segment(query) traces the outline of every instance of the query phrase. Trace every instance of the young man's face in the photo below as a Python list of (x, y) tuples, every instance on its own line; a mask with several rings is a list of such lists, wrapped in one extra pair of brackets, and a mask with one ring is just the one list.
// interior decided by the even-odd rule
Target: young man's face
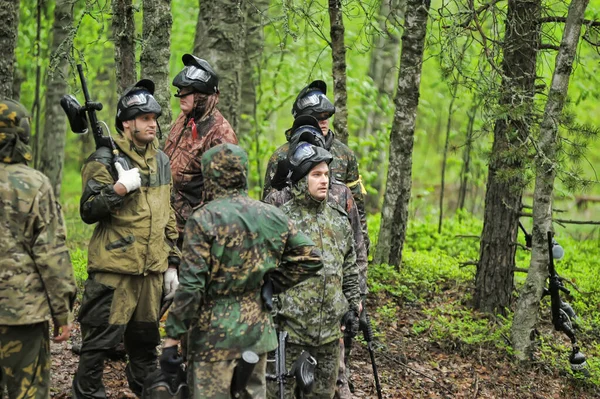
[(330, 115), (326, 113), (324, 113), (317, 118), (319, 121), (319, 126), (321, 129), (323, 136), (327, 136), (329, 129), (330, 122), (329, 121)]
[(135, 120), (125, 121), (122, 123), (125, 130), (125, 136), (131, 139), (136, 146), (142, 147), (151, 142), (155, 139), (157, 131), (157, 115), (153, 113), (148, 113), (137, 116)]
[(308, 189), (310, 194), (315, 200), (320, 201), (324, 200), (327, 196), (329, 183), (329, 172), (328, 165), (324, 162), (322, 162), (312, 168), (308, 175)]

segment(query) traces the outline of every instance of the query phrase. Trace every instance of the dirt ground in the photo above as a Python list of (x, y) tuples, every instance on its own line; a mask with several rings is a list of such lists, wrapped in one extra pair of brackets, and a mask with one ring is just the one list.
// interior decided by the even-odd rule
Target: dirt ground
[[(540, 364), (533, 367), (517, 367), (506, 355), (498, 354), (496, 350), (481, 348), (475, 350), (448, 343), (433, 342), (426, 334), (416, 335), (412, 332), (412, 325), (426, 318), (423, 311), (426, 307), (436, 306), (436, 301), (455, 300), (462, 293), (447, 291), (438, 294), (437, 300), (424, 304), (398, 304), (400, 319), (390, 323), (377, 319), (377, 314), (372, 312), (380, 331), (375, 345), (375, 355), (384, 398), (519, 398), (545, 399), (554, 398), (600, 398), (600, 392), (598, 388), (567, 375), (563, 375)], [(71, 379), (76, 371), (78, 359), (71, 351), (71, 345), (80, 342), (79, 326), (75, 324), (72, 339), (67, 343), (51, 344), (52, 360), (52, 397), (57, 398), (71, 398)], [(352, 379), (355, 389), (354, 398), (377, 398), (372, 368), (368, 351), (364, 342), (355, 341), (351, 359)], [(134, 398), (128, 389), (124, 369), (124, 361), (108, 360), (105, 367), (104, 379), (108, 398)], [(397, 299), (381, 297), (369, 297), (369, 304), (379, 304)]]

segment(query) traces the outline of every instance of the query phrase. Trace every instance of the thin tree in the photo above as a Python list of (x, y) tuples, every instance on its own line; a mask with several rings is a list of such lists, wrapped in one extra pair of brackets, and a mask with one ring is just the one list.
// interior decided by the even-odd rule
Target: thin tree
[(374, 258), (374, 263), (388, 263), (400, 266), (402, 258), (402, 250), (406, 232), (409, 202), (411, 193), (412, 177), (412, 155), (414, 140), (415, 123), (420, 92), (420, 83), (430, 0), (408, 0), (406, 4), (405, 19), (405, 27), (402, 37), (402, 48), (400, 58), (400, 66), (397, 91), (395, 99), (396, 108), (390, 136), (389, 166), (378, 242)]
[(68, 84), (66, 80), (69, 66), (68, 57), (71, 51), (72, 44), (73, 4), (71, 0), (57, 0), (54, 11), (54, 19), (52, 29), (51, 55), (46, 84), (46, 102), (44, 129), (41, 141), (41, 147), (44, 151), (39, 151), (39, 170), (49, 177), (57, 197), (60, 196), (67, 126), (65, 115), (60, 105), (60, 99), (67, 91)]
[(119, 93), (126, 88), (136, 82), (136, 75), (135, 29), (134, 10), (132, 0), (112, 0), (112, 30), (114, 45), (114, 49), (115, 69)]
[(543, 118), (540, 127), (540, 135), (537, 141), (536, 176), (533, 205), (532, 254), (526, 281), (520, 292), (512, 325), (512, 344), (516, 357), (524, 362), (532, 355), (533, 333), (537, 319), (540, 301), (545, 281), (548, 275), (548, 259), (547, 232), (552, 230), (552, 198), (557, 169), (558, 130), (568, 90), (569, 83), (581, 31), (583, 19), (589, 0), (571, 0), (561, 43), (556, 59), (555, 68)]
[(513, 287), (518, 220), (521, 207), (521, 197), (525, 182), (524, 173), (527, 148), (524, 144), (530, 133), (535, 91), (536, 63), (539, 40), (539, 19), (541, 7), (541, 0), (509, 0), (503, 48), (502, 83), (500, 90), (500, 116), (496, 119), (494, 129), (494, 139), (488, 167), (488, 176), (485, 200), (484, 224), (480, 242), (480, 258), (477, 268), (474, 301), (475, 308), (487, 312), (503, 312), (510, 304)]
[(231, 125), (236, 133), (239, 127), (241, 110), (242, 68), (244, 61), (244, 48), (246, 33), (246, 15), (245, 2), (240, 0), (205, 1), (199, 0), (199, 12), (194, 45), (194, 54), (208, 61), (219, 76), (220, 97), (219, 104), (219, 109)]
[(19, 20), (19, 16), (20, 0), (9, 0), (2, 2), (2, 7), (0, 7), (0, 21), (3, 21), (0, 25), (0, 54), (3, 54), (0, 58), (0, 98), (13, 98), (13, 87), (15, 56), (15, 51), (17, 44), (17, 39)]
[(156, 86), (154, 96), (162, 109), (162, 115), (160, 119), (162, 133), (161, 146), (166, 141), (172, 119), (172, 114), (170, 105), (171, 93), (171, 82), (169, 76), (169, 64), (170, 54), (172, 18), (171, 7), (171, 0), (143, 0), (143, 18), (142, 49), (140, 58), (141, 70), (141, 77), (153, 80)]
[(337, 138), (346, 144), (348, 143), (348, 123), (346, 75), (346, 50), (344, 42), (344, 34), (345, 30), (343, 20), (342, 4), (340, 0), (329, 0), (330, 31), (332, 54), (332, 70), (334, 85), (334, 104), (336, 108), (336, 112), (334, 120), (334, 128)]

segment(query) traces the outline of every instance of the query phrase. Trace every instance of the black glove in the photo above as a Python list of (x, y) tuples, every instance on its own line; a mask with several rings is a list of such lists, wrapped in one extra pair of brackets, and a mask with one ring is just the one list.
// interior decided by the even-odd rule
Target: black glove
[(359, 330), (359, 317), (358, 313), (355, 309), (351, 309), (344, 314), (341, 325), (345, 326), (345, 334), (350, 337), (353, 338), (356, 336)]
[(288, 159), (284, 158), (278, 162), (276, 171), (271, 181), (271, 186), (277, 190), (281, 190), (287, 186), (287, 178), (290, 171), (290, 164)]
[(159, 360), (161, 370), (166, 374), (172, 375), (176, 375), (180, 369), (180, 367), (183, 362), (183, 358), (179, 354), (177, 344), (166, 348), (164, 348)]

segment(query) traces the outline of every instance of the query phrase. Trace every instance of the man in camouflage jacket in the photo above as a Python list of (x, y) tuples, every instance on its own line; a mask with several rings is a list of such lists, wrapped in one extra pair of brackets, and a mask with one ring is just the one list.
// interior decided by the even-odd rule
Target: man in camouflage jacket
[(9, 398), (49, 398), (50, 388), (49, 320), (53, 320), (55, 343), (69, 339), (71, 313), (76, 289), (72, 267), (65, 243), (66, 232), (60, 207), (56, 201), (50, 181), (46, 176), (26, 165), (32, 156), (28, 144), (30, 136), (29, 117), (27, 110), (20, 104), (12, 100), (0, 99), (0, 192), (2, 229), (0, 228), (0, 313), (0, 392), (7, 390)]
[[(362, 184), (356, 158), (351, 149), (335, 137), (334, 132), (329, 129), (329, 120), (335, 112), (335, 108), (326, 97), (327, 87), (324, 81), (316, 80), (301, 90), (295, 101), (292, 110), (295, 119), (307, 115), (313, 116), (317, 119), (324, 138), (323, 147), (333, 155), (333, 160), (329, 166), (331, 179), (336, 180), (348, 186), (352, 193), (359, 212), (364, 241), (368, 252), (370, 244), (366, 222), (366, 215), (364, 205), (364, 196), (366, 192)], [(273, 189), (271, 182), (277, 169), (278, 162), (286, 157), (289, 150), (289, 143), (297, 126), (296, 121), (293, 126), (285, 132), (287, 142), (278, 148), (270, 158), (266, 170), (263, 191), (263, 200)], [(316, 98), (314, 102), (307, 102), (306, 99)]]
[(88, 249), (88, 277), (78, 317), (81, 324), (82, 342), (78, 371), (73, 381), (74, 398), (105, 398), (106, 394), (102, 381), (103, 367), (108, 351), (124, 341), (129, 360), (126, 371), (130, 389), (139, 396), (146, 376), (156, 368), (157, 355), (156, 346), (160, 343), (159, 326), (159, 313), (163, 296), (167, 299), (174, 294), (177, 284), (177, 267), (180, 261), (180, 252), (176, 245), (178, 235), (173, 211), (170, 205), (171, 175), (168, 157), (156, 147), (157, 119), (162, 110), (153, 96), (154, 84), (148, 80), (141, 80), (125, 91), (118, 103), (116, 123), (119, 134), (113, 136), (116, 146), (126, 162), (126, 168), (114, 160), (110, 148), (100, 147), (88, 158), (82, 170), (83, 193), (80, 202), (80, 213), (84, 223), (96, 224)]
[(161, 369), (166, 370), (170, 360), (177, 357), (177, 345), (182, 336), (188, 333), (189, 384), (195, 398), (229, 398), (233, 371), (243, 352), (249, 349), (260, 356), (243, 398), (264, 398), (266, 394), (266, 353), (277, 348), (277, 338), (271, 314), (265, 309), (261, 296), (262, 283), (268, 275), (274, 286), (274, 292), (280, 292), (314, 275), (323, 267), (320, 252), (306, 235), (297, 231), (293, 224), (279, 209), (249, 198), (247, 194), (248, 157), (244, 150), (234, 144), (221, 144), (207, 151), (202, 158), (206, 202), (191, 215), (185, 227), (182, 262), (180, 268), (180, 283), (166, 325), (167, 338), (161, 361)]
[[(308, 397), (323, 398), (332, 398), (335, 392), (340, 358), (340, 339), (342, 335), (340, 324), (342, 317), (352, 320), (353, 329), (357, 328), (360, 305), (359, 276), (354, 247), (352, 230), (345, 210), (333, 201), (327, 200), (329, 183), (327, 163), (331, 162), (332, 156), (324, 149), (302, 142), (297, 148), (311, 148), (308, 153), (312, 155), (292, 166), (291, 180), (293, 184), (291, 189), (292, 199), (284, 203), (280, 209), (295, 222), (299, 230), (308, 234), (322, 251), (324, 267), (318, 276), (309, 279), (279, 296), (278, 305), (278, 325), (288, 333), (288, 344), (286, 350), (287, 368), (306, 349), (317, 361), (314, 390)], [(292, 397), (295, 388), (291, 383), (286, 385), (285, 397)], [(275, 398), (277, 393), (271, 388), (268, 395)]]

